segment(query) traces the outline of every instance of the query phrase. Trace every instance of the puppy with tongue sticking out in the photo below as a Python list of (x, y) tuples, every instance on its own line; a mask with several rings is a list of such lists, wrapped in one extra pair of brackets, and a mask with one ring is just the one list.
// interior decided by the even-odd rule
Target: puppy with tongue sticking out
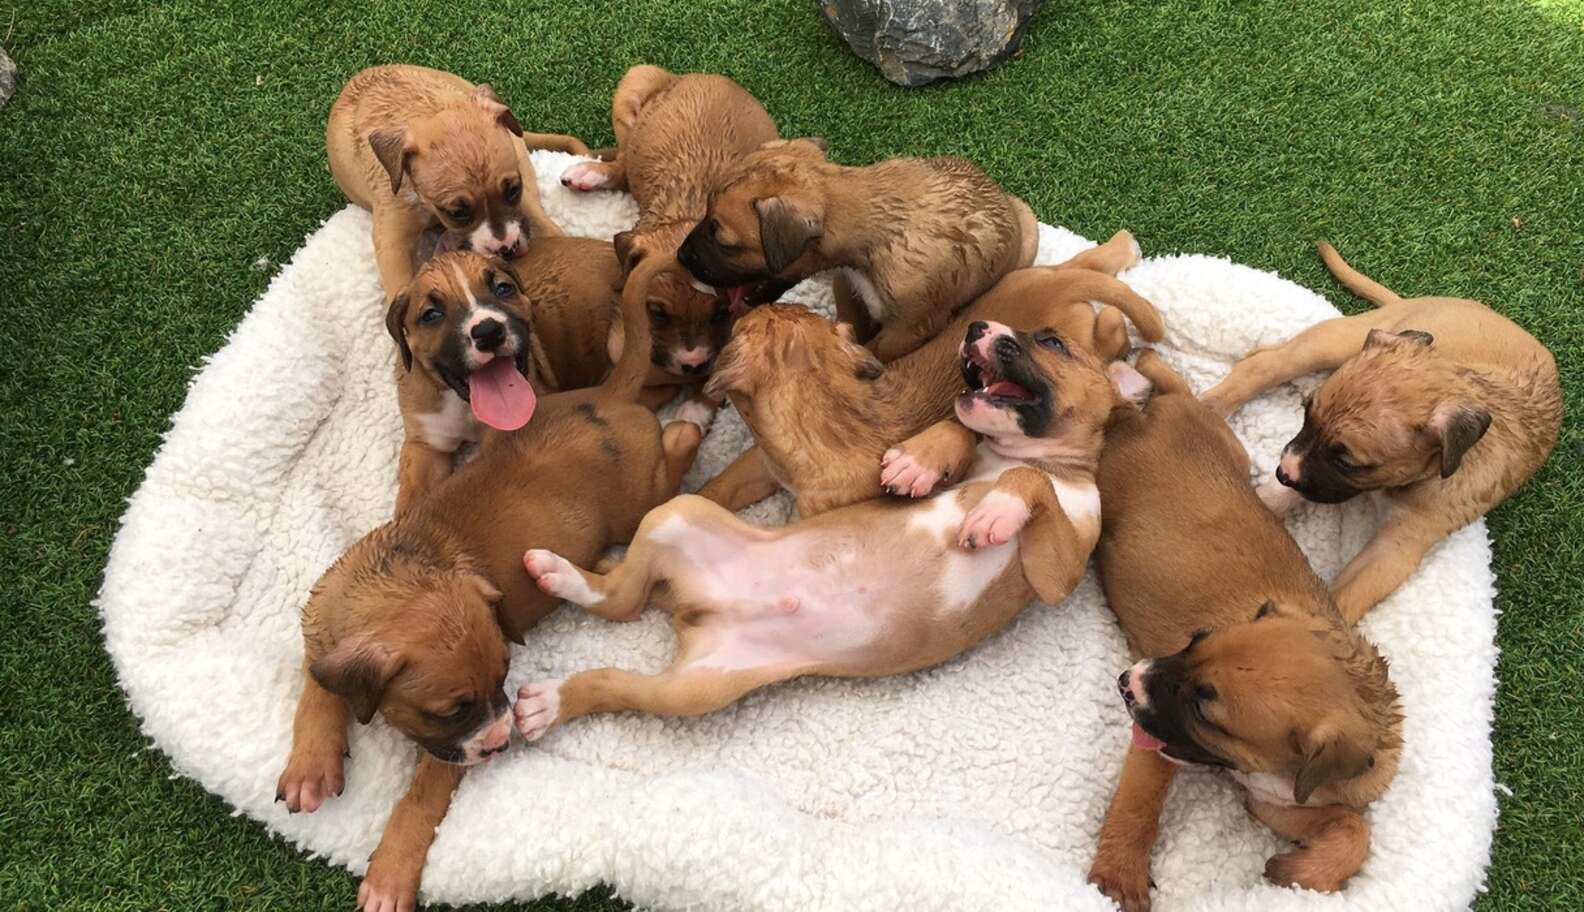
[(549, 389), (540, 373), (546, 368), (532, 330), (530, 306), (517, 273), (505, 261), (466, 251), (449, 251), (430, 259), (390, 305), (385, 323), (399, 350), (398, 393), (406, 435), (402, 446), (396, 512), (401, 513), (418, 495), (451, 474), (454, 454), (465, 443), (479, 441), (485, 427), (510, 432), (525, 426), (534, 415), (539, 393)]

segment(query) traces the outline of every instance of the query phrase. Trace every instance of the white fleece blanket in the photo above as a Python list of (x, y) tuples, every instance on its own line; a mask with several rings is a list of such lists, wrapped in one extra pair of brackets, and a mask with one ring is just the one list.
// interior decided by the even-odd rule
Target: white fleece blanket
[[(1130, 732), (1113, 681), (1130, 659), (1092, 577), (1061, 605), (1031, 605), (1012, 627), (943, 667), (903, 677), (865, 681), (808, 679), (770, 688), (710, 716), (676, 721), (631, 714), (586, 717), (468, 773), (434, 842), (422, 880), (425, 900), (452, 903), (577, 893), (603, 881), (642, 907), (677, 910), (1079, 910), (1111, 907), (1084, 879)], [(291, 816), (273, 798), (300, 686), (299, 610), (312, 583), (342, 550), (391, 514), (401, 432), (366, 213), (348, 207), (311, 236), (219, 352), (205, 363), (121, 524), (99, 597), (107, 648), (144, 731), (180, 771), (306, 852), (360, 873), (414, 767), (415, 749), (379, 720), (353, 731), (346, 792), (315, 814)], [(1466, 907), (1481, 887), (1497, 815), (1490, 746), (1496, 648), (1490, 551), (1483, 522), (1436, 547), (1417, 575), (1363, 624), (1388, 658), (1407, 714), (1402, 770), (1388, 794), (1371, 808), (1373, 855), (1344, 894), (1325, 896), (1269, 886), (1260, 872), (1284, 843), (1244, 813), (1238, 788), (1218, 772), (1179, 775), (1166, 808), (1153, 864), (1158, 910), (1447, 909)], [(1273, 275), (1208, 256), (1152, 257), (1123, 276), (1167, 317), (1166, 358), (1202, 390), (1249, 348), (1337, 314), (1319, 295)], [(666, 665), (674, 639), (660, 612), (622, 626), (563, 607), (516, 649), (509, 686), (609, 663), (651, 671)], [(555, 183), (569, 156), (536, 153), (547, 212), (572, 233), (606, 238), (635, 218), (631, 199), (609, 193), (575, 196)], [(1364, 504), (1306, 508), (1289, 525), (1322, 575), (1330, 577), (1372, 532), (1375, 516)], [(1253, 402), (1233, 422), (1263, 472), (1300, 423), (1299, 392), (1313, 380)], [(749, 443), (745, 426), (727, 409), (709, 433), (690, 490)], [(1057, 262), (1091, 243), (1062, 229), (1042, 228), (1040, 263)], [(811, 280), (792, 297), (828, 309), (828, 284)], [(750, 510), (756, 521), (785, 521), (784, 496)]]

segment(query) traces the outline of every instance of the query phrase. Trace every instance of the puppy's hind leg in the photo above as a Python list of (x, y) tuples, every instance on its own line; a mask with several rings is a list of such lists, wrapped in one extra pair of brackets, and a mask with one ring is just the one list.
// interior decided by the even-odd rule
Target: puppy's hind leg
[(1370, 832), (1368, 824), (1356, 809), (1343, 805), (1315, 807), (1273, 805), (1250, 799), (1248, 803), (1250, 813), (1280, 835), (1297, 843), (1298, 848), (1269, 858), (1265, 870), (1266, 879), (1281, 886), (1296, 886), (1321, 892), (1338, 892), (1361, 867), (1368, 856)]
[(1141, 261), (1141, 248), (1131, 233), (1125, 230), (1120, 230), (1104, 243), (1081, 252), (1061, 263), (1055, 265), (1052, 269), (1087, 269), (1115, 276), (1119, 272), (1130, 268)]
[(1192, 396), (1192, 389), (1182, 377), (1169, 367), (1157, 352), (1151, 349), (1143, 351), (1136, 360), (1135, 369), (1150, 381), (1152, 387), (1156, 394), (1165, 394), (1180, 393)]
[(679, 417), (663, 427), (661, 437), (665, 473), (660, 500), (670, 499), (679, 491), (684, 477), (693, 464), (705, 430), (698, 421), (708, 421), (696, 413), (699, 406), (685, 418), (680, 415), (693, 403), (691, 399), (678, 412)]
[(624, 191), (628, 189), (624, 160), (618, 155), (615, 159), (608, 161), (579, 162), (572, 165), (561, 173), (560, 182), (567, 188), (579, 191), (605, 190)]
[(581, 672), (566, 679), (535, 682), (520, 689), (514, 711), (518, 732), (528, 741), (536, 740), (551, 728), (590, 713), (634, 710), (665, 716), (697, 716), (724, 708), (758, 687), (795, 676), (796, 671), (780, 667), (733, 670), (688, 668), (679, 663), (661, 674), (645, 675), (615, 668), (604, 668)]

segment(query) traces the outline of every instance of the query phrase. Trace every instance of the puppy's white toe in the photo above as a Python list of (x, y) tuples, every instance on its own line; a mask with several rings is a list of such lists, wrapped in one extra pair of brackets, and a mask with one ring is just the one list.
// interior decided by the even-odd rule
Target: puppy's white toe
[(517, 702), (513, 705), (513, 711), (515, 727), (524, 740), (531, 742), (541, 738), (557, 720), (560, 700), (559, 693), (563, 679), (547, 679), (528, 684), (519, 689)]
[(609, 180), (603, 170), (590, 163), (577, 163), (563, 171), (560, 179), (562, 184), (571, 189), (582, 191), (587, 191), (600, 188), (608, 184)]
[(593, 605), (603, 600), (602, 596), (594, 592), (588, 585), (580, 571), (566, 559), (555, 553), (544, 549), (531, 549), (524, 553), (524, 567), (542, 591), (555, 597), (583, 606)]
[(701, 431), (708, 431), (716, 412), (714, 408), (702, 401), (695, 399), (688, 399), (675, 412), (672, 422), (689, 422), (699, 427)]
[(998, 490), (992, 490), (972, 509), (964, 520), (960, 529), (958, 541), (960, 546), (971, 549), (1000, 545), (1012, 540), (1027, 522), (1030, 516), (1029, 509), (1021, 498)]

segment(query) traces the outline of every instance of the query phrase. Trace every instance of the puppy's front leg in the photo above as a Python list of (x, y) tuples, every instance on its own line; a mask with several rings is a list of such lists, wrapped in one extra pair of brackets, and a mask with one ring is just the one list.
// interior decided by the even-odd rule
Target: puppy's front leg
[(1361, 351), (1369, 332), (1381, 318), (1379, 311), (1334, 319), (1314, 325), (1287, 342), (1256, 349), (1238, 362), (1224, 379), (1199, 398), (1219, 416), (1225, 418), (1237, 410), (1243, 404), (1271, 388), (1316, 371), (1333, 370)]
[(882, 456), (880, 484), (888, 493), (916, 498), (926, 496), (940, 488), (949, 486), (961, 478), (973, 461), (978, 436), (953, 418), (940, 421), (889, 450)]
[(344, 787), (343, 759), (347, 751), (347, 732), (350, 716), (344, 700), (322, 688), (308, 671), (304, 664), (304, 689), (295, 711), (292, 744), (287, 763), (277, 783), (276, 800), (285, 803), (290, 812), (314, 812), (329, 798), (340, 795)]
[(1018, 537), (1020, 560), (1025, 578), (1042, 601), (1054, 604), (1065, 598), (1082, 578), (1087, 556), (1070, 521), (1055, 495), (1049, 477), (1031, 467), (1021, 466), (1002, 472), (992, 489), (967, 513), (959, 533), (959, 546), (971, 549), (998, 545)]
[(387, 302), (393, 300), (411, 281), (415, 273), (415, 259), (417, 244), (423, 227), (420, 219), (403, 204), (394, 199), (379, 206), (374, 212), (372, 236), (378, 270)]
[(1271, 857), (1265, 868), (1265, 877), (1279, 886), (1296, 886), (1321, 892), (1335, 892), (1341, 890), (1367, 859), (1369, 848), (1369, 826), (1357, 809), (1343, 805), (1332, 805), (1319, 807), (1280, 806), (1257, 801), (1251, 797), (1247, 805), (1250, 813), (1280, 835), (1297, 843), (1299, 848)]
[(699, 495), (734, 512), (765, 499), (780, 490), (780, 484), (771, 472), (757, 444), (743, 453), (699, 490)]
[(358, 908), (364, 912), (408, 912), (415, 909), (418, 890), (427, 853), (435, 837), (435, 831), (447, 812), (453, 792), (466, 771), (465, 767), (445, 763), (426, 753), (420, 759), (415, 777), (407, 793), (395, 806), (359, 888)]
[(1129, 746), (1120, 781), (1110, 804), (1100, 834), (1097, 852), (1087, 880), (1120, 905), (1124, 912), (1147, 912), (1151, 907), (1149, 867), (1150, 857), (1157, 834), (1159, 817), (1176, 768), (1157, 753)]
[(420, 442), (409, 439), (403, 443), (399, 457), (398, 490), (394, 512), (398, 515), (404, 512), (421, 496), (449, 476), (453, 467), (453, 453), (440, 451)]
[(1430, 549), (1456, 529), (1442, 517), (1425, 515), (1394, 505), (1374, 537), (1343, 569), (1331, 583), (1331, 590), (1344, 620), (1350, 625), (1355, 624), (1372, 608), (1391, 594), (1414, 573)]

